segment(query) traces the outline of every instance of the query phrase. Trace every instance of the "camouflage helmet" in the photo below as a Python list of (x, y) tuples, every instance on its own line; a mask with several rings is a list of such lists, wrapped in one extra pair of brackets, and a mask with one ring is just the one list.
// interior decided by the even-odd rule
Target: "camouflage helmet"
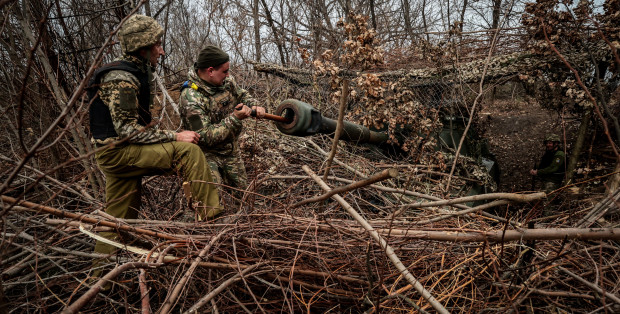
[(125, 53), (132, 53), (144, 47), (148, 47), (158, 42), (162, 36), (164, 32), (163, 28), (159, 25), (157, 21), (151, 17), (140, 15), (133, 15), (123, 25), (119, 31), (118, 35), (122, 51)]
[(554, 142), (560, 142), (560, 138), (557, 134), (551, 133), (545, 137), (544, 143), (549, 141)]

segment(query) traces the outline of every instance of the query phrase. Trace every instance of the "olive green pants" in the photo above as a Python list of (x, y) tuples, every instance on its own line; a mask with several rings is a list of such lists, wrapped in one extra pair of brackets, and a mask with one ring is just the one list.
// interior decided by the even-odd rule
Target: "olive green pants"
[[(221, 212), (217, 189), (213, 183), (213, 178), (204, 154), (198, 146), (190, 143), (180, 142), (163, 143), (142, 145), (134, 144), (109, 148), (95, 154), (100, 169), (106, 176), (106, 213), (118, 218), (133, 219), (137, 218), (141, 202), (141, 181), (143, 176), (151, 175), (172, 174), (182, 175), (184, 182), (190, 182), (192, 206), (197, 212), (199, 219), (210, 219)], [(109, 254), (116, 250), (113, 246), (98, 241), (95, 247), (95, 252)], [(118, 239), (118, 234), (114, 232), (101, 232), (100, 235), (111, 240)]]

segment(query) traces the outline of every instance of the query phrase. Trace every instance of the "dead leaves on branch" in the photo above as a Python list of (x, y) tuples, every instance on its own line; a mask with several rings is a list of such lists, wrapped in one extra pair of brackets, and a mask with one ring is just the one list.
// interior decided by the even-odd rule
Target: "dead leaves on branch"
[[(314, 70), (313, 77), (315, 82), (320, 82), (324, 78), (328, 78), (329, 101), (335, 107), (341, 97), (341, 85), (344, 79), (351, 80), (353, 87), (349, 93), (349, 110), (345, 119), (379, 130), (387, 131), (393, 144), (399, 144), (402, 149), (408, 152), (419, 160), (437, 161), (441, 154), (428, 154), (434, 151), (435, 142), (433, 137), (428, 135), (441, 127), (437, 111), (427, 104), (421, 103), (418, 93), (409, 87), (407, 79), (402, 79), (395, 82), (387, 82), (378, 74), (370, 71), (384, 64), (384, 51), (379, 42), (376, 31), (368, 26), (368, 17), (360, 15), (350, 15), (348, 21), (341, 20), (337, 25), (345, 31), (341, 51), (327, 50), (321, 53), (320, 58), (312, 62)], [(304, 50), (303, 56), (309, 56), (308, 51)], [(355, 73), (352, 77), (344, 73)]]

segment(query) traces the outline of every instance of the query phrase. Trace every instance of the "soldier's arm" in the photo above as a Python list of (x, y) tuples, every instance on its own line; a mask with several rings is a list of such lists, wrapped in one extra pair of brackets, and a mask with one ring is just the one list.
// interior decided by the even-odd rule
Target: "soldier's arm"
[(553, 160), (551, 164), (549, 166), (544, 168), (537, 171), (537, 175), (543, 175), (552, 174), (560, 171), (564, 164), (564, 156), (562, 155), (555, 155)]
[(198, 101), (199, 97), (198, 92), (190, 88), (185, 88), (181, 94), (180, 99), (180, 105), (183, 109), (182, 112), (184, 124), (187, 129), (197, 132), (200, 136), (199, 145), (206, 147), (214, 146), (220, 144), (230, 142), (237, 135), (241, 132), (242, 126), (242, 122), (232, 114), (223, 119), (218, 124), (211, 123), (208, 110), (205, 105)]
[(167, 130), (160, 130), (150, 127), (146, 128), (138, 123), (138, 84), (137, 79), (128, 77), (119, 71), (111, 71), (102, 81), (100, 89), (100, 96), (102, 100), (109, 108), (114, 128), (120, 139), (129, 137), (129, 143), (149, 144), (153, 143), (174, 141), (176, 138), (176, 132)]
[(246, 90), (237, 85), (236, 81), (235, 80), (231, 75), (228, 79), (229, 81), (231, 91), (240, 104), (241, 103), (242, 103), (251, 108), (254, 106), (258, 106), (258, 101)]

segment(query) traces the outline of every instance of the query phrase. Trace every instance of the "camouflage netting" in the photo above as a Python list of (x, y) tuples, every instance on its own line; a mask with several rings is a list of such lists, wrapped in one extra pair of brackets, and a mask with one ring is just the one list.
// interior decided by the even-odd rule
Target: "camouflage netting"
[[(542, 54), (516, 52), (506, 55), (500, 55), (485, 59), (476, 60), (462, 63), (453, 67), (441, 68), (434, 67), (409, 70), (400, 70), (374, 73), (378, 78), (390, 82), (397, 82), (411, 89), (424, 88), (431, 86), (450, 86), (456, 83), (475, 83), (480, 81), (482, 77), (487, 81), (514, 79), (527, 80), (528, 76), (519, 76), (519, 74), (529, 73), (533, 70), (543, 71), (547, 68), (558, 67), (565, 67), (557, 55), (548, 53)], [(256, 63), (252, 65), (256, 71), (271, 74), (285, 79), (294, 84), (302, 86), (308, 86), (313, 84), (313, 70), (298, 68), (288, 68), (274, 64)], [(612, 57), (611, 50), (605, 42), (588, 47), (588, 51), (573, 51), (563, 55), (571, 64), (591, 64), (591, 57), (600, 62), (610, 61)], [(344, 77), (355, 77), (357, 73), (349, 71), (342, 71), (338, 74)]]

